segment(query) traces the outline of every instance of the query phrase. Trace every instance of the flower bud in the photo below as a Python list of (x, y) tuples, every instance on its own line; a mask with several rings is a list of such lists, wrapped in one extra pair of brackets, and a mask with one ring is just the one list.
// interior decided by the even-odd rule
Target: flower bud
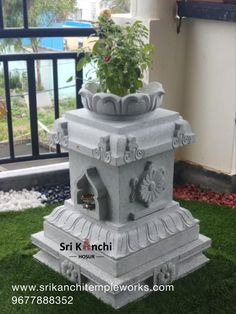
[(99, 16), (102, 17), (111, 18), (111, 10), (107, 8), (105, 8), (101, 10)]

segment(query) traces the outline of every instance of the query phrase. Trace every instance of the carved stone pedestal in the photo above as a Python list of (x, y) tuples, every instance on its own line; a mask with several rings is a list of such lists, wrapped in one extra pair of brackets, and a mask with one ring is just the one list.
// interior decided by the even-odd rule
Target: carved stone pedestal
[[(172, 198), (174, 157), (174, 148), (192, 143), (194, 136), (188, 123), (180, 117), (178, 113), (162, 109), (158, 109), (141, 115), (121, 117), (100, 115), (85, 109), (67, 112), (64, 118), (57, 120), (53, 139), (69, 150), (70, 166), (71, 198), (45, 218), (43, 231), (33, 235), (31, 241), (41, 249), (34, 257), (71, 280), (78, 283), (86, 282), (105, 285), (154, 284), (166, 284), (184, 276), (204, 265), (208, 260), (201, 252), (210, 246), (210, 240), (199, 233), (199, 223), (188, 210), (180, 207)], [(148, 293), (144, 291), (127, 292), (113, 289), (106, 293), (96, 291), (92, 292), (105, 302), (111, 304), (114, 308), (118, 308)], [(65, 251), (60, 243), (69, 244), (71, 249)]]

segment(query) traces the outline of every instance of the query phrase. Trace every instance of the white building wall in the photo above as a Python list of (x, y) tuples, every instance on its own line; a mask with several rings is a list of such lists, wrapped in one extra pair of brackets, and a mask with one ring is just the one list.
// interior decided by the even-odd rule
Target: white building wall
[(150, 71), (149, 76), (150, 81), (157, 80), (163, 83), (166, 93), (163, 106), (170, 109), (178, 111), (191, 123), (193, 130), (196, 134), (196, 143), (178, 151), (178, 158), (200, 165), (206, 168), (232, 175), (236, 173), (236, 44), (236, 23), (195, 19), (184, 19), (180, 35), (176, 34), (177, 21), (175, 17), (176, 7), (176, 0), (132, 0), (131, 12), (139, 19), (143, 19), (150, 30), (150, 42), (154, 44), (156, 48), (153, 67)]
[(236, 116), (236, 23), (194, 19), (189, 19), (184, 26), (187, 30), (187, 53), (185, 70), (186, 74), (184, 88), (184, 105), (183, 112), (186, 118), (190, 121), (197, 136), (197, 140), (196, 144), (189, 147), (184, 150), (183, 158), (212, 169), (231, 174), (236, 174), (236, 169), (235, 165), (236, 161), (235, 147), (236, 135), (236, 126), (235, 122)]

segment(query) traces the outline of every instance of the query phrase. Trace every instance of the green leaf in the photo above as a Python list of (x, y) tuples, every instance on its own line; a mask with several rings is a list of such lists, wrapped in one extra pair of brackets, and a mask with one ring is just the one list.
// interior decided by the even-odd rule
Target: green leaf
[(68, 78), (66, 82), (67, 83), (71, 82), (73, 80), (73, 76), (72, 76)]
[(78, 61), (77, 66), (77, 71), (81, 71), (83, 69), (84, 65), (88, 63), (88, 62), (86, 57), (83, 57)]
[(102, 54), (104, 50), (105, 50), (107, 45), (106, 46), (106, 41), (102, 39), (98, 40), (97, 40), (93, 47), (92, 51), (94, 52), (92, 53), (96, 53), (100, 54), (98, 53)]
[[(142, 79), (144, 75), (144, 71), (150, 67), (151, 63), (151, 58), (153, 50), (153, 46), (145, 42), (145, 38), (148, 36), (148, 29), (143, 25), (141, 21), (136, 21), (132, 24), (121, 26), (105, 18), (101, 17), (98, 21), (98, 33), (100, 37), (93, 47), (91, 52), (86, 52), (84, 49), (84, 56), (77, 65), (77, 69), (81, 70), (85, 64), (90, 63), (90, 62), (96, 66), (96, 75), (99, 82), (99, 89), (104, 92), (109, 91), (117, 95), (122, 96), (127, 95), (129, 92), (134, 93), (142, 86)], [(109, 62), (106, 62), (107, 58), (106, 57), (110, 56)]]

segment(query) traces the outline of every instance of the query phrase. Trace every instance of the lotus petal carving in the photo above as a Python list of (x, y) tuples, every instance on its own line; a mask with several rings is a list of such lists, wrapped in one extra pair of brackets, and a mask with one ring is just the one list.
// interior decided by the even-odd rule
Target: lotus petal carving
[(163, 96), (165, 93), (163, 88), (161, 84), (157, 82), (153, 82), (149, 84), (146, 84), (139, 90), (135, 93), (122, 97), (109, 93), (96, 93), (95, 87), (92, 88), (88, 85), (84, 85), (79, 92), (80, 93), (83, 106), (89, 110), (99, 114), (114, 116), (131, 116), (140, 115), (154, 110), (160, 107), (162, 100)]

